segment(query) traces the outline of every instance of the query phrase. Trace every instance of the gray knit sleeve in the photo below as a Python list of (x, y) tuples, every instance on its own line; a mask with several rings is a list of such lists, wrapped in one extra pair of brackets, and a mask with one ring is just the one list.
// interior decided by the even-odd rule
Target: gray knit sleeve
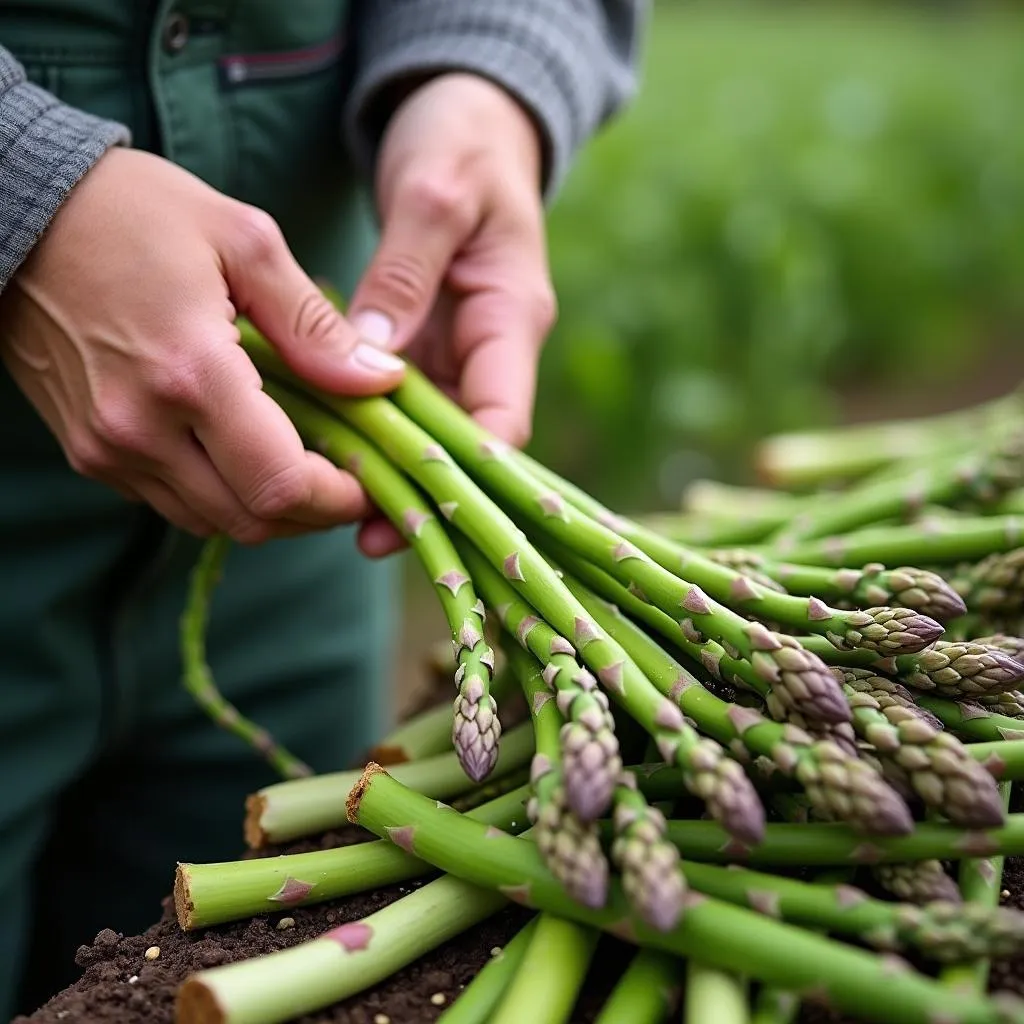
[(63, 104), (52, 95), (27, 81), (23, 67), (0, 45), (0, 288), (1, 292), (44, 231), (69, 192), (110, 146), (129, 141), (128, 129)]
[(446, 70), (463, 70), (478, 73), (502, 85), (530, 111), (543, 131), (546, 154), (545, 190), (549, 196), (557, 189), (577, 149), (630, 98), (636, 87), (636, 59), (647, 4), (642, 0), (402, 0), (358, 0), (353, 21), (356, 71), (346, 110), (346, 138), (360, 167), (370, 169), (389, 109), (375, 101), (396, 81)]

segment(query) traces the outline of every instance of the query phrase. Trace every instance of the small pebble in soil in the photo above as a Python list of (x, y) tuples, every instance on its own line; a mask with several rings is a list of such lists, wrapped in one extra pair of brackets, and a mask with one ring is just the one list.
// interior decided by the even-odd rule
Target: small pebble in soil
[(139, 980), (138, 975), (132, 975), (128, 980), (128, 985), (135, 985)]
[(146, 959), (152, 961), (158, 959), (161, 951), (159, 946), (152, 946), (147, 948), (144, 954)]
[(276, 926), (278, 931), (282, 931), (294, 928), (296, 922), (294, 918), (290, 917), (283, 917), (278, 922)]
[(377, 1013), (374, 1018), (373, 1024), (391, 1024), (391, 1020), (387, 1015), (382, 1013)]
[(1010, 894), (1009, 890), (1003, 889), (1000, 893), (1000, 898), (1005, 899), (1009, 898)]
[(502, 947), (498, 946), (495, 946), (490, 949), (490, 954), (492, 957), (496, 957), (502, 953)]
[(446, 1001), (446, 997), (444, 993), (438, 992), (431, 995), (431, 1003), (436, 1006), (444, 1005)]

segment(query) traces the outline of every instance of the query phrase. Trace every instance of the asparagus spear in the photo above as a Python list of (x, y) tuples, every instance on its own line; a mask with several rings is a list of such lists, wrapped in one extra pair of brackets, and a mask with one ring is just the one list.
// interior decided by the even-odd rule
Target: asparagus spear
[(931, 858), (909, 863), (894, 863), (873, 865), (870, 870), (873, 877), (878, 884), (904, 902), (922, 905), (937, 902), (956, 905), (961, 902), (960, 892), (955, 882), (946, 872), (940, 860)]
[[(311, 778), (275, 784), (263, 788), (248, 798), (244, 831), (247, 844), (254, 850), (344, 825), (344, 797), (360, 774), (360, 770), (320, 774)], [(449, 800), (473, 790), (474, 783), (465, 773), (456, 754), (452, 752), (393, 766), (394, 775), (406, 784), (436, 799)], [(526, 765), (534, 752), (533, 727), (527, 721), (507, 731), (491, 778), (497, 779)]]
[(929, 458), (946, 450), (964, 437), (987, 436), (1015, 425), (1020, 417), (1020, 398), (1015, 391), (1007, 395), (975, 407), (931, 416), (809, 430), (774, 435), (761, 442), (756, 453), (757, 466), (763, 477), (779, 487), (804, 488), (829, 481), (861, 476), (888, 464)]
[[(925, 528), (920, 525), (882, 527), (799, 542), (787, 548), (785, 556), (788, 561), (806, 565), (858, 567), (870, 562), (933, 565), (981, 558), (993, 552), (1007, 551), (1019, 547), (1024, 537), (1024, 516), (1005, 515), (930, 522)], [(776, 556), (780, 554), (772, 544), (757, 550)]]
[(1000, 649), (973, 642), (955, 642), (937, 641), (928, 651), (891, 658), (877, 658), (867, 652), (830, 649), (828, 643), (818, 636), (799, 637), (799, 643), (835, 666), (876, 669), (894, 677), (912, 689), (957, 699), (973, 699), (978, 696), (1014, 690), (1024, 677), (1024, 666)]
[(583, 822), (569, 807), (566, 799), (560, 758), (559, 735), (563, 720), (542, 679), (540, 666), (525, 652), (511, 647), (507, 652), (511, 668), (519, 680), (531, 711), (536, 737), (536, 749), (531, 770), (532, 796), (527, 806), (528, 817), (534, 824), (537, 845), (549, 869), (573, 899), (588, 907), (602, 907), (607, 897), (608, 865), (600, 846), (598, 829), (593, 822)]
[[(712, 897), (749, 908), (776, 919), (849, 938), (883, 951), (902, 952), (918, 950), (937, 962), (955, 963), (981, 956), (1016, 956), (1024, 947), (1024, 912), (991, 906), (960, 906), (959, 893), (954, 900), (920, 901), (921, 905), (901, 904), (873, 898), (852, 885), (811, 883), (734, 866), (724, 867), (685, 861), (684, 870), (693, 888)], [(900, 868), (910, 865), (877, 865)], [(922, 860), (916, 866), (935, 862)]]
[(654, 949), (641, 949), (633, 958), (595, 1020), (595, 1024), (664, 1024), (679, 1000), (679, 978), (684, 965), (675, 957)]
[(510, 984), (519, 971), (531, 937), (535, 932), (540, 915), (534, 917), (498, 952), (484, 966), (452, 1004), (438, 1019), (437, 1024), (488, 1024), (495, 1009)]
[(561, 732), (562, 772), (568, 804), (582, 820), (589, 821), (603, 813), (608, 806), (622, 766), (622, 761), (606, 694), (598, 688), (596, 677), (578, 664), (567, 641), (535, 615), (534, 611), (504, 579), (469, 544), (457, 544), (487, 605), (496, 610), (506, 630), (544, 665), (543, 681), (556, 695), (559, 709), (567, 721)]
[(708, 1021), (713, 1021), (717, 1024), (748, 1024), (750, 1016), (746, 985), (739, 976), (731, 972), (704, 965), (699, 959), (691, 958), (687, 963), (683, 1024), (703, 1024)]
[(914, 511), (927, 503), (946, 504), (964, 498), (991, 503), (1007, 491), (1024, 483), (1024, 435), (1015, 431), (966, 455), (941, 456), (922, 464), (909, 473), (890, 474), (876, 481), (867, 481), (847, 491), (833, 501), (820, 501), (791, 519), (772, 540), (776, 549), (782, 551), (801, 541), (845, 533), (862, 526)]
[(683, 912), (686, 894), (686, 886), (677, 849), (665, 839), (665, 817), (657, 808), (651, 807), (637, 789), (636, 779), (632, 774), (623, 773), (615, 792), (614, 822), (615, 836), (611, 852), (613, 862), (620, 871), (623, 889), (630, 904), (642, 920), (655, 929), (665, 932), (675, 927)]
[(595, 927), (613, 931), (618, 936), (683, 956), (696, 956), (709, 965), (804, 993), (827, 997), (832, 1005), (887, 1024), (932, 1024), (940, 1011), (963, 1024), (993, 1024), (1007, 1017), (993, 1001), (977, 996), (952, 993), (911, 970), (892, 972), (891, 966), (876, 956), (709, 898), (693, 900), (676, 929), (666, 934), (650, 928), (629, 911), (620, 888), (613, 886), (608, 907), (593, 911), (571, 901), (545, 867), (536, 848), (513, 837), (488, 835), (485, 828), (403, 787), (378, 766), (371, 765), (349, 799), (350, 819), (380, 836), (399, 835), (415, 854), (475, 884), (493, 887), (517, 901)]
[(832, 670), (844, 685), (857, 693), (870, 696), (884, 713), (893, 707), (904, 709), (937, 729), (942, 727), (942, 723), (933, 713), (918, 705), (914, 694), (901, 684), (892, 679), (877, 674), (868, 669), (848, 668), (836, 668)]
[(858, 569), (842, 568), (838, 569), (769, 560), (765, 556), (742, 550), (715, 551), (712, 558), (748, 574), (754, 571), (783, 586), (790, 594), (814, 596), (839, 603), (843, 607), (888, 606), (912, 609), (940, 622), (946, 622), (966, 613), (967, 609), (961, 594), (940, 575), (931, 571), (905, 566), (890, 570), (880, 563), (869, 563)]
[(998, 789), (992, 776), (963, 746), (953, 735), (941, 731), (906, 708), (895, 705), (883, 708), (868, 694), (845, 686), (853, 710), (855, 730), (873, 748), (878, 757), (899, 776), (906, 779), (912, 789), (927, 805), (959, 825), (978, 828), (992, 827), (1001, 824), (1003, 817)]
[(177, 992), (175, 1024), (280, 1024), (370, 988), (414, 960), (495, 913), (507, 902), (501, 893), (445, 875), (363, 919), (342, 924), (319, 937), (284, 950), (195, 973), (188, 977)]
[(495, 656), (484, 636), (484, 615), (469, 575), (440, 522), (416, 488), (382, 456), (374, 446), (311, 402), (267, 381), (263, 389), (283, 408), (304, 436), (330, 459), (353, 473), (376, 504), (404, 536), (418, 556), (434, 586), (447, 619), (459, 666), (455, 678), (459, 691), (455, 704), (451, 738), (466, 773), (477, 783), (489, 775), (497, 758), (501, 727), (490, 685)]
[(1024, 815), (1010, 814), (1002, 828), (982, 831), (929, 822), (918, 823), (910, 835), (868, 838), (844, 824), (828, 823), (768, 824), (763, 841), (755, 847), (741, 848), (719, 827), (712, 822), (669, 819), (665, 834), (693, 861), (727, 863), (741, 860), (755, 866), (868, 865), (935, 859), (953, 860), (971, 857), (1024, 854)]
[(975, 564), (959, 567), (948, 575), (951, 584), (964, 601), (967, 608), (987, 614), (1019, 612), (1024, 605), (1024, 548), (1017, 548), (1007, 552), (994, 552)]
[(263, 728), (250, 721), (222, 696), (216, 685), (207, 661), (205, 638), (212, 594), (221, 575), (230, 540), (225, 536), (215, 536), (205, 543), (191, 575), (186, 603), (180, 626), (180, 639), (184, 687), (216, 724), (240, 738), (262, 756), (285, 779), (299, 779), (313, 775), (312, 769), (280, 744)]
[(597, 945), (600, 932), (543, 912), (532, 935), (523, 960), (490, 1019), (490, 1024), (520, 1024), (527, 1019), (536, 1024), (564, 1024), (568, 1021)]
[[(944, 727), (964, 739), (971, 740), (971, 750), (983, 743), (993, 743), (999, 741), (1015, 741), (1024, 740), (1024, 728), (1015, 719), (992, 713), (971, 702), (954, 701), (922, 693), (916, 697), (917, 703), (940, 719)], [(1001, 768), (994, 766), (991, 769), (997, 777), (1001, 777)]]
[(1024, 718), (1024, 693), (1018, 690), (1014, 690), (992, 695), (980, 695), (974, 701), (983, 711), (1004, 717), (1019, 720)]
[[(650, 602), (704, 634), (732, 646), (770, 679), (785, 671), (791, 658), (783, 641), (760, 623), (751, 622), (707, 595), (701, 587), (680, 578), (636, 548), (613, 529), (583, 513), (556, 491), (546, 489), (526, 466), (525, 458), (511, 453), (412, 370), (394, 395), (395, 402), (434, 434), (472, 474), (534, 525), (535, 530), (591, 561), (617, 579), (643, 593)], [(813, 665), (818, 671), (817, 688), (807, 694), (802, 711), (810, 718), (839, 721), (849, 718), (841, 693), (823, 666)], [(768, 593), (757, 599), (744, 591), (731, 595), (738, 605), (754, 599), (759, 609), (781, 621), (772, 599), (783, 600), (785, 595)], [(694, 567), (726, 580), (726, 590), (743, 577), (694, 554)], [(855, 627), (866, 640), (874, 619), (864, 613), (839, 613), (850, 618), (835, 624), (846, 633)], [(899, 632), (910, 635), (916, 628), (932, 640), (942, 628), (920, 616)], [(799, 601), (803, 623), (818, 621), (807, 600)], [(881, 627), (886, 636), (894, 635), (885, 627)], [(824, 627), (834, 624), (828, 615)]]
[[(912, 829), (912, 820), (905, 803), (869, 765), (852, 757), (834, 743), (816, 742), (800, 729), (765, 719), (755, 710), (724, 702), (704, 688), (683, 666), (627, 619), (616, 613), (568, 575), (565, 583), (603, 627), (620, 642), (656, 686), (678, 703), (679, 708), (705, 731), (739, 754), (749, 751), (767, 758), (776, 769), (797, 779), (821, 814), (846, 820), (863, 831), (875, 834), (902, 834)], [(656, 611), (618, 587), (612, 596), (616, 606), (650, 615)], [(585, 570), (583, 563), (573, 562), (573, 571)]]

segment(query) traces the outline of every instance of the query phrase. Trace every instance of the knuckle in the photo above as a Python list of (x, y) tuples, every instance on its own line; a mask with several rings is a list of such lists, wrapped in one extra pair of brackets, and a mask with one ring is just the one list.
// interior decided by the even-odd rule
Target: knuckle
[(274, 520), (286, 517), (301, 507), (309, 498), (309, 487), (301, 465), (293, 465), (280, 470), (261, 482), (255, 487), (247, 504), (250, 511), (259, 519)]
[(405, 200), (421, 219), (432, 224), (447, 224), (458, 225), (468, 218), (470, 213), (470, 206), (465, 193), (454, 178), (444, 178), (434, 175), (421, 175), (409, 179), (405, 186)]
[(103, 477), (114, 468), (115, 462), (110, 452), (91, 431), (80, 430), (69, 434), (66, 443), (66, 456), (69, 464), (74, 471), (83, 477), (94, 478)]
[(149, 386), (153, 394), (160, 402), (174, 407), (193, 408), (200, 404), (204, 393), (207, 374), (201, 360), (186, 357), (177, 362), (166, 364), (154, 369), (150, 374)]
[(97, 404), (92, 411), (90, 421), (91, 430), (101, 443), (110, 448), (140, 455), (146, 447), (146, 437), (142, 427), (141, 418), (130, 404), (120, 401), (108, 399)]
[(231, 538), (238, 543), (249, 546), (257, 546), (267, 542), (273, 537), (272, 524), (252, 519), (248, 519), (232, 526), (226, 531)]
[(426, 303), (429, 297), (429, 272), (425, 262), (416, 255), (409, 253), (385, 254), (371, 269), (366, 283), (368, 292), (382, 297), (398, 313), (408, 314), (416, 311)]
[(233, 223), (234, 244), (245, 260), (258, 262), (269, 260), (277, 254), (284, 243), (282, 233), (276, 221), (269, 213), (256, 207), (240, 204)]

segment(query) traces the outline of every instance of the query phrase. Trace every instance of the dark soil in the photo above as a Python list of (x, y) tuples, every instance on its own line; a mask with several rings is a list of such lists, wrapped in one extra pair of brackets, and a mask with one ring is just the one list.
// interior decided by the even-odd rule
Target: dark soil
[[(186, 935), (178, 927), (169, 897), (161, 920), (140, 936), (124, 937), (108, 929), (97, 935), (92, 945), (79, 947), (77, 963), (84, 970), (81, 979), (31, 1016), (17, 1018), (14, 1024), (172, 1024), (176, 987), (194, 971), (289, 947), (314, 937), (339, 924), (364, 917), (411, 890), (415, 882), (372, 893)], [(383, 1014), (392, 1024), (426, 1024), (435, 1021), (490, 956), (491, 949), (506, 942), (527, 919), (527, 911), (512, 907), (411, 965), (373, 989), (319, 1013), (299, 1018), (301, 1024), (371, 1024)], [(573, 1016), (573, 1024), (590, 1024), (628, 958), (628, 948), (609, 938), (602, 943), (588, 983)], [(265, 855), (321, 849), (361, 841), (367, 835), (354, 827), (287, 847), (267, 850)], [(994, 965), (992, 986), (1024, 994), (1024, 958)], [(1012, 895), (1003, 903), (1024, 908), (1024, 857), (1007, 860), (1003, 885)], [(807, 1008), (800, 1017), (800, 1024), (844, 1024), (849, 1019), (818, 1008)], [(278, 931), (276, 924), (285, 915), (294, 919), (294, 927)], [(143, 954), (152, 945), (160, 948), (159, 958), (149, 962)], [(434, 1004), (441, 994), (445, 1002)]]

